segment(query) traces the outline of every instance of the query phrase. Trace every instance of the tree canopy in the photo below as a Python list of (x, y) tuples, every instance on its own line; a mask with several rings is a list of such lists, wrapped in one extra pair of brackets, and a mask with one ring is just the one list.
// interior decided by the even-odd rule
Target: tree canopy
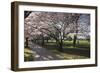
[(70, 33), (77, 33), (75, 34), (79, 33), (88, 34), (90, 33), (90, 15), (88, 14), (72, 13), (68, 13), (54, 12), (41, 12), (35, 11), (37, 12), (32, 11), (34, 12), (25, 12), (24, 29), (25, 38), (27, 37), (31, 37), (35, 39), (39, 37), (40, 36), (44, 37), (45, 38), (47, 37), (52, 38), (57, 41), (57, 42), (60, 46), (61, 49), (62, 47), (63, 41), (67, 34), (68, 35)]

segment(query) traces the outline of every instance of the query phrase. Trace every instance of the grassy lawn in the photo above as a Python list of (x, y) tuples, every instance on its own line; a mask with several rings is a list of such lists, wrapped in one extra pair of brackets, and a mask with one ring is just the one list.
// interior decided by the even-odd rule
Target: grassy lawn
[(29, 48), (24, 48), (24, 61), (33, 61), (34, 60), (33, 51)]
[[(46, 42), (44, 48), (48, 49), (47, 50), (52, 52), (53, 53), (58, 57), (64, 60), (79, 59), (85, 59), (90, 58), (89, 53), (90, 47), (90, 43), (86, 40), (79, 40), (79, 44), (78, 42), (74, 48), (73, 43), (73, 41), (69, 41), (65, 40), (67, 41), (63, 41), (63, 50), (65, 51), (62, 52), (58, 51), (58, 47), (59, 48), (57, 45), (55, 40), (49, 40), (47, 44)], [(35, 61), (35, 57), (36, 53), (29, 48), (24, 48), (24, 61)]]
[(68, 60), (75, 59), (85, 59), (89, 58), (85, 56), (75, 55), (67, 53), (56, 51), (58, 50), (51, 50), (52, 52), (56, 54), (56, 56), (60, 57), (60, 58)]
[[(51, 41), (49, 40), (49, 42), (48, 43), (46, 43), (46, 48), (54, 53), (58, 56), (64, 59), (85, 59), (90, 57), (87, 57), (86, 55), (80, 55), (80, 54), (77, 55), (77, 54), (74, 54), (74, 52), (73, 53), (68, 53), (67, 52), (65, 53), (65, 52), (60, 52), (57, 50), (58, 49), (58, 47), (57, 48), (56, 41), (54, 41), (53, 40)], [(79, 50), (89, 50), (90, 49), (90, 43), (87, 40), (79, 40), (79, 43), (77, 43), (75, 47), (73, 46), (73, 41), (63, 41), (63, 49), (67, 50), (68, 49), (74, 50), (77, 51), (78, 48)], [(75, 49), (76, 49), (76, 50)]]
[[(75, 47), (73, 46), (73, 41), (63, 41), (63, 48), (66, 48), (67, 49), (67, 48), (74, 48), (75, 50), (76, 48), (84, 48), (84, 49), (90, 49), (90, 42), (88, 42), (87, 40), (79, 40), (79, 43), (76, 43), (76, 46)], [(56, 41), (53, 40), (49, 40), (49, 42), (45, 44), (49, 46), (54, 46), (55, 47), (56, 46)], [(78, 41), (77, 42), (78, 42)]]
[[(76, 47), (86, 47), (86, 48), (89, 48), (90, 47), (90, 42), (88, 42), (87, 40), (79, 40), (79, 41), (77, 41), (77, 43), (76, 43)], [(73, 41), (64, 41), (64, 45), (67, 45), (67, 46), (73, 46)], [(78, 43), (79, 42), (79, 43)]]

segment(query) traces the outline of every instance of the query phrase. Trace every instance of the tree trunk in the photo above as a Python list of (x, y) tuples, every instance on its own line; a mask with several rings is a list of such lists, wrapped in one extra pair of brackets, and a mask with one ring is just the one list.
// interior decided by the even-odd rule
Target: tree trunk
[(44, 46), (44, 37), (42, 35), (42, 46)]
[(74, 35), (73, 44), (74, 48), (76, 45), (76, 43), (77, 37), (78, 36)]
[(44, 40), (43, 31), (41, 35), (42, 39), (41, 37), (42, 41), (41, 45), (44, 46), (45, 38)]
[(76, 26), (75, 27), (75, 33), (77, 34), (74, 35), (73, 44), (74, 48), (76, 45), (77, 40), (78, 28), (78, 21), (80, 17), (81, 16), (76, 14), (76, 18), (75, 22)]
[(48, 37), (46, 40), (47, 44), (48, 42)]
[(59, 44), (59, 51), (62, 52), (63, 52), (63, 40), (61, 38), (61, 42)]
[(29, 47), (28, 44), (28, 39), (30, 38), (26, 37), (25, 40), (26, 38), (25, 47), (28, 48)]

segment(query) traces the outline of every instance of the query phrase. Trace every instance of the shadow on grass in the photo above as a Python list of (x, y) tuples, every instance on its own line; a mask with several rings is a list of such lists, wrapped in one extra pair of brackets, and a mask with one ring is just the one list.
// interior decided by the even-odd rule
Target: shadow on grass
[(76, 55), (85, 56), (89, 58), (90, 58), (90, 50), (88, 49), (86, 50), (85, 48), (85, 51), (83, 47), (83, 49), (81, 48), (64, 48), (63, 51), (65, 53), (72, 54)]
[[(90, 58), (90, 48), (89, 47), (85, 47), (84, 45), (84, 47), (78, 46), (74, 47), (70, 45), (69, 46), (67, 45), (68, 46), (63, 46), (63, 53), (65, 53), (75, 55), (84, 56)], [(57, 50), (57, 52), (59, 47), (58, 46), (54, 44), (55, 45), (46, 45), (45, 48), (47, 48), (49, 50), (54, 51), (52, 50)]]

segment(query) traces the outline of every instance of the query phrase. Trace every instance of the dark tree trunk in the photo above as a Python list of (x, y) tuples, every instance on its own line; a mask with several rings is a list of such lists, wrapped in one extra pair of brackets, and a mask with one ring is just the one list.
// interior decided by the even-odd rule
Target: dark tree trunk
[(48, 42), (48, 37), (46, 40), (47, 44)]
[(42, 46), (44, 46), (44, 37), (42, 35)]
[(59, 51), (62, 52), (63, 52), (63, 40), (61, 38), (61, 42), (59, 44)]
[(78, 21), (80, 17), (81, 16), (76, 14), (75, 19), (76, 19), (75, 22), (76, 26), (75, 27), (75, 33), (77, 34), (74, 35), (73, 44), (74, 48), (76, 45), (77, 40), (78, 28)]
[(77, 37), (78, 36), (74, 35), (73, 44), (74, 48), (76, 45), (76, 43)]
[(26, 37), (25, 40), (26, 40), (25, 45), (26, 48), (30, 47), (28, 45), (28, 39), (30, 38)]

